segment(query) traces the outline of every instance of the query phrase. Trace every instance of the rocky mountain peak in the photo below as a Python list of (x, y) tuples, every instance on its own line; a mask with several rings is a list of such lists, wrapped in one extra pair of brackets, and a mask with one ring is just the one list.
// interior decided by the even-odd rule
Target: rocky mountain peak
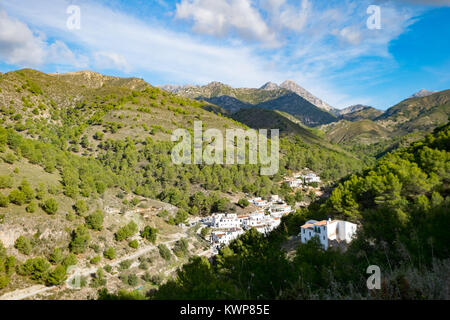
[(267, 83), (263, 85), (260, 89), (265, 90), (274, 90), (279, 89), (279, 86), (275, 83), (271, 82), (267, 82)]
[(285, 80), (280, 86), (280, 87), (293, 92), (300, 96), (309, 102), (321, 109), (328, 111), (332, 111), (335, 109), (329, 105), (306, 90), (297, 84), (295, 81), (291, 80)]
[(421, 89), (421, 90), (412, 95), (411, 97), (415, 98), (428, 96), (436, 92), (432, 91), (430, 91), (425, 89)]

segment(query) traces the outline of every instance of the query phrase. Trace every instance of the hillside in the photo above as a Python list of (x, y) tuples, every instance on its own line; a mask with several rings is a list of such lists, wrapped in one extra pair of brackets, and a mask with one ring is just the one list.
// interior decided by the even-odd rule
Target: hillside
[(429, 131), (438, 126), (446, 123), (450, 114), (450, 90), (443, 91), (431, 94), (424, 97), (409, 98), (390, 108), (383, 114), (375, 119), (376, 122), (386, 127), (403, 133), (408, 132), (421, 131)]
[(333, 123), (323, 127), (322, 128), (326, 133), (327, 138), (334, 143), (343, 144), (341, 143), (364, 144), (370, 144), (375, 143), (393, 136), (389, 130), (378, 124), (370, 120), (362, 120), (354, 122), (342, 120), (341, 121)]
[[(326, 201), (318, 201), (309, 207), (283, 218), (283, 227), (265, 237), (254, 230), (250, 230), (219, 251), (214, 264), (203, 258), (193, 259), (177, 272), (177, 276), (146, 297), (152, 299), (268, 299), (331, 299), (392, 300), (449, 299), (447, 288), (450, 278), (444, 271), (449, 267), (450, 251), (448, 245), (450, 236), (447, 231), (450, 224), (449, 197), (449, 163), (450, 127), (448, 123), (423, 140), (385, 157), (372, 167), (357, 175), (353, 175), (338, 185)], [(323, 250), (319, 240), (298, 244), (289, 257), (283, 249), (283, 243), (298, 235), (301, 225), (311, 219), (329, 219), (353, 220), (358, 226), (358, 233), (346, 250)], [(381, 290), (367, 291), (367, 265), (375, 264), (385, 271), (381, 275)]]
[(369, 106), (366, 106), (358, 105), (341, 110), (340, 113), (339, 119), (347, 120), (350, 121), (369, 120), (373, 120), (382, 115), (383, 111), (374, 108)]
[[(178, 96), (156, 88), (140, 79), (111, 77), (89, 71), (52, 75), (29, 69), (5, 73), (0, 76), (0, 241), (0, 294), (15, 297), (35, 286), (47, 292), (45, 298), (84, 299), (95, 295), (99, 287), (114, 291), (142, 286), (149, 290), (163, 284), (176, 269), (194, 255), (209, 255), (210, 247), (203, 237), (197, 235), (195, 227), (180, 227), (191, 219), (197, 219), (215, 212), (241, 212), (242, 208), (236, 205), (236, 200), (246, 196), (268, 196), (273, 193), (287, 198), (290, 191), (278, 185), (279, 177), (307, 166), (319, 174), (325, 182), (332, 181), (362, 169), (362, 161), (339, 150), (325, 149), (313, 135), (308, 143), (296, 135), (293, 139), (281, 138), (279, 173), (273, 176), (260, 176), (260, 165), (175, 165), (171, 158), (171, 151), (175, 143), (171, 141), (172, 132), (180, 127), (192, 132), (194, 121), (203, 121), (203, 130), (212, 129), (248, 128), (244, 124), (220, 115), (220, 107), (204, 102)], [(67, 279), (69, 266), (75, 266), (82, 274), (83, 290), (65, 290), (61, 284)], [(311, 134), (307, 129), (297, 129), (306, 134)]]

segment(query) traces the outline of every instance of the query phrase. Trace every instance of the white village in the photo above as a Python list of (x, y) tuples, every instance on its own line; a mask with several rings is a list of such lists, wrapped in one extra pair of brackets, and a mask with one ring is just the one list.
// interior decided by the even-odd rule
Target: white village
[[(237, 238), (248, 230), (254, 228), (259, 232), (266, 235), (275, 229), (280, 225), (282, 216), (288, 215), (296, 210), (286, 203), (277, 195), (271, 195), (267, 200), (260, 197), (256, 197), (249, 200), (250, 203), (257, 207), (257, 210), (247, 214), (227, 213), (216, 213), (200, 220), (202, 227), (212, 229), (209, 238), (213, 251), (216, 252), (222, 247), (227, 245), (233, 240)], [(300, 227), (298, 237), (303, 244), (317, 236), (321, 245), (326, 250), (331, 246), (350, 243), (357, 229), (357, 225), (346, 221), (328, 219), (320, 221), (310, 220)], [(320, 196), (324, 193), (317, 187), (321, 180), (319, 176), (313, 172), (296, 173), (291, 176), (284, 179), (281, 183), (286, 183), (294, 190), (304, 187), (304, 190), (312, 190), (316, 196)], [(304, 205), (300, 202), (300, 207)]]

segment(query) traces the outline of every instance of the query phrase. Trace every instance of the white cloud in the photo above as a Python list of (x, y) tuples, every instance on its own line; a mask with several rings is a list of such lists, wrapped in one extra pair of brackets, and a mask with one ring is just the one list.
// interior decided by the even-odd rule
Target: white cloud
[(127, 73), (130, 72), (131, 68), (128, 62), (122, 55), (112, 52), (96, 52), (94, 55), (96, 64), (99, 68), (104, 69), (114, 69), (123, 71)]
[(235, 31), (241, 36), (247, 39), (257, 40), (269, 45), (274, 46), (278, 45), (275, 34), (267, 25), (256, 8), (252, 4), (250, 0), (182, 0), (176, 6), (176, 18), (181, 19), (191, 19), (194, 21), (193, 30), (196, 32), (223, 37), (231, 31)]
[[(341, 82), (352, 78), (368, 82), (379, 81), (379, 73), (395, 65), (389, 54), (389, 43), (407, 29), (416, 11), (398, 7), (390, 2), (382, 5), (382, 30), (368, 30), (366, 26), (368, 0), (358, 1), (321, 2), (315, 1), (260, 0), (253, 2), (249, 0), (180, 0), (176, 12), (178, 19), (174, 23), (183, 26), (181, 19), (191, 19), (197, 32), (223, 37), (219, 44), (209, 37), (187, 32), (175, 32), (103, 5), (81, 0), (77, 2), (81, 9), (81, 30), (67, 30), (66, 25), (66, 8), (73, 1), (65, 0), (9, 0), (4, 6), (12, 16), (20, 18), (35, 30), (41, 30), (53, 38), (59, 39), (61, 43), (48, 46), (48, 62), (60, 63), (66, 60), (68, 65), (93, 68), (100, 72), (114, 70), (130, 72), (134, 75), (179, 84), (187, 83), (202, 84), (215, 80), (238, 86), (256, 87), (269, 80), (279, 83), (290, 77), (305, 88), (334, 106), (342, 107), (361, 101), (366, 103), (366, 98), (353, 96), (351, 89), (341, 92)], [(364, 63), (342, 71), (346, 65), (366, 56), (384, 57), (373, 64)], [(247, 42), (245, 38), (260, 41), (267, 45), (284, 44), (276, 49), (261, 49), (256, 42)], [(74, 54), (74, 47), (84, 55)], [(253, 3), (262, 5), (258, 8)], [(282, 35), (290, 38), (284, 40)]]
[(34, 35), (27, 25), (16, 19), (10, 18), (5, 10), (0, 10), (0, 58), (9, 64), (26, 65), (37, 66), (42, 64), (45, 58), (44, 43), (40, 37)]

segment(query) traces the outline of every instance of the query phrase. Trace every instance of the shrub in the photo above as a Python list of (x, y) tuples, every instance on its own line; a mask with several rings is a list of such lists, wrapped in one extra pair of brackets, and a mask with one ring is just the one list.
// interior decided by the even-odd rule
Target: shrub
[(188, 253), (188, 243), (186, 239), (181, 239), (176, 242), (174, 246), (173, 251), (177, 257), (183, 257), (187, 255)]
[(142, 232), (141, 233), (141, 237), (151, 242), (151, 243), (155, 243), (157, 238), (158, 229), (150, 227), (151, 226), (146, 226)]
[(37, 203), (35, 201), (31, 201), (26, 208), (26, 211), (29, 213), (34, 213), (36, 211), (37, 207)]
[(30, 240), (26, 238), (23, 236), (19, 236), (16, 240), (14, 246), (17, 250), (23, 254), (28, 255), (31, 253), (32, 247)]
[(113, 260), (116, 256), (115, 249), (111, 247), (110, 247), (106, 249), (103, 254), (105, 258), (110, 259), (108, 260)]
[(19, 190), (15, 190), (11, 191), (8, 197), (10, 202), (15, 204), (18, 205), (22, 205), (25, 203), (26, 199), (26, 195), (22, 192)]
[(47, 284), (52, 285), (59, 285), (63, 283), (66, 279), (66, 269), (64, 266), (60, 265), (57, 265), (54, 270), (48, 273), (48, 275), (46, 279)]
[(53, 198), (48, 198), (42, 205), (42, 209), (47, 213), (52, 215), (56, 213), (58, 209), (58, 202)]
[(0, 207), (8, 207), (10, 201), (9, 198), (0, 193)]
[(138, 277), (134, 274), (130, 274), (128, 277), (128, 281), (127, 281), (130, 286), (134, 287), (138, 285), (139, 281)]
[(103, 228), (104, 215), (102, 211), (98, 210), (87, 217), (86, 218), (86, 224), (89, 228), (94, 230), (101, 231)]
[(121, 270), (125, 270), (129, 269), (132, 264), (132, 261), (130, 260), (125, 260), (121, 262), (120, 262), (119, 266)]
[(89, 231), (87, 227), (83, 225), (79, 225), (72, 233), (72, 239), (69, 245), (71, 251), (75, 254), (83, 253), (86, 249), (88, 245), (90, 240), (90, 236)]
[(77, 201), (76, 201), (73, 207), (75, 211), (78, 215), (82, 215), (87, 212), (88, 208), (84, 200), (79, 200)]
[(249, 201), (247, 199), (243, 198), (239, 200), (237, 204), (241, 207), (244, 208), (245, 208), (249, 205)]
[(64, 259), (64, 256), (62, 251), (61, 248), (54, 248), (53, 252), (51, 253), (49, 257), (49, 261), (53, 264), (57, 264), (61, 263)]
[(76, 257), (75, 254), (71, 253), (64, 258), (62, 265), (66, 268), (68, 268), (70, 266), (76, 266), (78, 262)]
[(172, 256), (171, 252), (167, 247), (167, 246), (163, 244), (159, 244), (161, 245), (158, 245), (158, 249), (161, 256), (164, 260), (168, 261), (170, 260)]
[(18, 272), (19, 274), (29, 276), (32, 280), (36, 280), (42, 283), (47, 278), (47, 274), (50, 267), (50, 263), (46, 259), (42, 257), (36, 257), (38, 258), (33, 258), (26, 260), (26, 262), (20, 266), (19, 265)]
[(138, 241), (137, 240), (133, 240), (129, 242), (129, 246), (134, 249), (137, 249), (139, 245)]
[(106, 278), (105, 278), (103, 269), (99, 268), (96, 273), (94, 277), (91, 281), (90, 286), (93, 288), (97, 288), (106, 285)]
[(93, 257), (90, 261), (90, 263), (95, 265), (99, 263), (101, 261), (101, 257), (100, 256), (97, 256)]
[(132, 236), (138, 231), (138, 227), (136, 223), (132, 221), (125, 226), (121, 228), (116, 232), (115, 237), (117, 241), (121, 241), (127, 239)]

